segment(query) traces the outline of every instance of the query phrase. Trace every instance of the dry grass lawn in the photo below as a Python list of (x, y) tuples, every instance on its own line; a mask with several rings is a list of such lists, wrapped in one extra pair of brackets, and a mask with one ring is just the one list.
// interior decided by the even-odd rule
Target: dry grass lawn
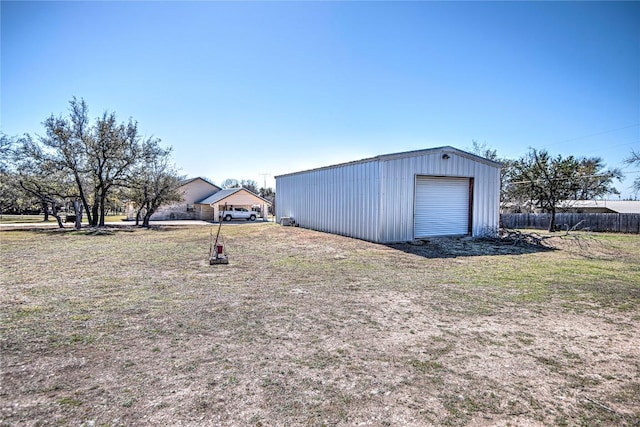
[(270, 224), (245, 224), (222, 227), (231, 262), (226, 266), (208, 265), (209, 227), (171, 227), (103, 232), (60, 230), (1, 231), (0, 346), (0, 425), (130, 426), (135, 425), (336, 426), (585, 425), (640, 426), (640, 236), (597, 234), (549, 239), (556, 250), (536, 250), (468, 240), (436, 240), (422, 246), (405, 245), (385, 246), (313, 231)]

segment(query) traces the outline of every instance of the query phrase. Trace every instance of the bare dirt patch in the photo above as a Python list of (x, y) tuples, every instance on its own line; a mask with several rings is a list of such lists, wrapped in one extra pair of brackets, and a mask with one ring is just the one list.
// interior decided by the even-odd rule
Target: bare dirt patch
[(424, 244), (385, 246), (308, 230), (269, 225), (222, 228), (231, 264), (217, 267), (208, 265), (209, 229), (180, 227), (99, 234), (68, 232), (1, 232), (0, 348), (2, 360), (0, 399), (2, 425), (315, 425), (423, 426), (428, 425), (639, 425), (640, 409), (640, 241), (637, 236), (587, 235), (579, 242), (555, 237), (554, 250), (508, 247), (465, 239)]

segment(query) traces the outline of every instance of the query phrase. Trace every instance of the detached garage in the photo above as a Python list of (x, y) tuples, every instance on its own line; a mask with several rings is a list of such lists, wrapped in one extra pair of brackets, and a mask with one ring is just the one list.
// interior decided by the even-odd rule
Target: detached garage
[(496, 233), (499, 222), (500, 173), (502, 164), (450, 147), (441, 147), (431, 149), (383, 155), (363, 160), (283, 175), (276, 176), (276, 218), (279, 223), (282, 218), (291, 217), (302, 227), (383, 243), (401, 242), (428, 237), (466, 235), (475, 236)]
[(256, 216), (262, 218), (265, 222), (267, 219), (268, 208), (271, 204), (269, 201), (244, 188), (232, 188), (218, 191), (210, 196), (198, 202), (203, 218), (213, 219), (216, 222), (220, 217), (220, 213), (226, 209), (231, 211), (235, 208), (241, 208), (255, 212)]

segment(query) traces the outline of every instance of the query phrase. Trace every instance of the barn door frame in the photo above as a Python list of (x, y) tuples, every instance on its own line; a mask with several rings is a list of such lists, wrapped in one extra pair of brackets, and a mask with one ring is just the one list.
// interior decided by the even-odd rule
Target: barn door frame
[(460, 235), (473, 235), (474, 197), (474, 187), (475, 182), (474, 177), (464, 176), (434, 175), (418, 174), (414, 174), (414, 200), (413, 230), (413, 238), (424, 238), (417, 235), (417, 230), (418, 204), (418, 181), (422, 178), (450, 179), (453, 180), (467, 180), (467, 190), (468, 202), (466, 207), (467, 215), (466, 233), (460, 233)]

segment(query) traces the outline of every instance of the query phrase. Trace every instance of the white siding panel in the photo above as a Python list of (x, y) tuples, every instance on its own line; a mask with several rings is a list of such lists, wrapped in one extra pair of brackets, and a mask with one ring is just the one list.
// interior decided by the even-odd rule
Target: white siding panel
[(418, 176), (416, 180), (415, 211), (415, 219), (414, 232), (416, 238), (438, 236), (468, 234), (469, 218), (469, 178), (422, 177)]

